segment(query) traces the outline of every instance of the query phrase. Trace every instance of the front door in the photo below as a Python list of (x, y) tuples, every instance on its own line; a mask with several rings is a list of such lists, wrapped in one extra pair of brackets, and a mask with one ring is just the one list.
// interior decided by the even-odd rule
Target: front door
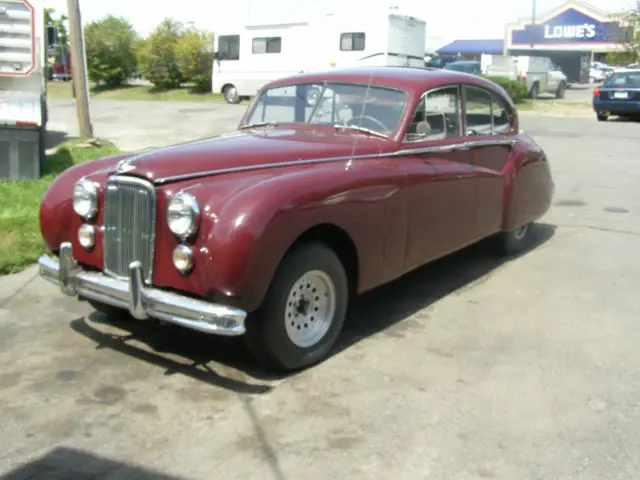
[(462, 132), (460, 92), (460, 86), (449, 86), (434, 89), (425, 93), (420, 104), (417, 108), (403, 143), (404, 156), (400, 160), (407, 175), (408, 218), (405, 268), (409, 270), (460, 248), (473, 241), (476, 235), (476, 174), (472, 164), (472, 151), (467, 149)]

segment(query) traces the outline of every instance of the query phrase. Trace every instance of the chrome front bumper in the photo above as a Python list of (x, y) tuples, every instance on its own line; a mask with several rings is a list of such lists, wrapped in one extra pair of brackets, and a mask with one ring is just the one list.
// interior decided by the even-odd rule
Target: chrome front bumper
[(128, 310), (134, 318), (141, 320), (153, 318), (207, 333), (229, 336), (237, 336), (245, 333), (245, 311), (145, 286), (143, 280), (144, 276), (140, 262), (132, 262), (129, 268), (129, 277), (128, 281), (110, 277), (100, 272), (86, 271), (81, 269), (73, 257), (71, 244), (67, 242), (60, 245), (59, 260), (48, 256), (43, 256), (38, 259), (40, 277), (52, 283), (58, 285), (63, 293), (70, 296), (80, 296), (106, 304)]

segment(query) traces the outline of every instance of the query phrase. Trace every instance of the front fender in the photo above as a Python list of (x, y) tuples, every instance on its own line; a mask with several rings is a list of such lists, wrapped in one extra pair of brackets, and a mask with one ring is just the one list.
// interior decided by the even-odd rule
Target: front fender
[[(305, 232), (314, 226), (328, 224), (342, 229), (351, 239), (365, 268), (360, 273), (360, 278), (366, 277), (370, 283), (375, 283), (381, 274), (366, 270), (368, 265), (376, 264), (378, 273), (401, 268), (403, 238), (397, 236), (405, 219), (403, 203), (399, 196), (402, 175), (393, 167), (383, 173), (379, 169), (365, 168), (345, 168), (345, 163), (320, 167), (274, 172), (241, 182), (242, 188), (237, 188), (223, 200), (220, 193), (213, 193), (204, 209), (213, 213), (207, 217), (206, 233), (200, 240), (207, 253), (205, 257), (208, 281), (213, 289), (228, 297), (238, 297), (241, 307), (251, 312), (259, 307), (280, 262), (293, 243)], [(216, 180), (212, 179), (209, 185), (199, 185), (194, 191), (201, 197), (207, 190), (216, 191)]]

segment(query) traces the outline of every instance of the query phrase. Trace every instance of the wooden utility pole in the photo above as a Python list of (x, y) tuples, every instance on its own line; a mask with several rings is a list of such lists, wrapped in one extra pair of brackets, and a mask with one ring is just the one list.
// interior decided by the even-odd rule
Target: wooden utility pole
[(89, 91), (87, 77), (86, 57), (84, 43), (83, 29), (79, 4), (79, 0), (67, 0), (68, 10), (70, 47), (72, 70), (72, 79), (75, 90), (75, 96), (80, 134), (81, 138), (93, 138), (93, 129), (90, 118), (89, 107)]

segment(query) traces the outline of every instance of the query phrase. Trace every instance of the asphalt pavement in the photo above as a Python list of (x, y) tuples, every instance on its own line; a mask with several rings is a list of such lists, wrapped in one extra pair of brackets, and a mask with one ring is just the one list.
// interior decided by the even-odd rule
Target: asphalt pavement
[[(494, 256), (481, 244), (432, 264), (356, 300), (335, 355), (320, 365), (289, 377), (274, 377), (254, 367), (236, 341), (140, 322), (110, 322), (38, 279), (34, 268), (0, 280), (0, 472), (21, 478), (69, 478), (303, 479), (376, 479), (635, 480), (640, 477), (638, 434), (640, 430), (640, 297), (636, 296), (640, 278), (640, 176), (637, 165), (640, 142), (640, 124), (628, 122), (597, 123), (593, 117), (571, 119), (522, 113), (523, 127), (539, 141), (549, 155), (557, 190), (552, 210), (538, 223), (535, 249), (508, 262)], [(159, 145), (232, 129), (246, 106), (95, 102), (92, 106), (97, 133), (132, 147)], [(73, 116), (63, 100), (52, 107), (53, 125)]]

